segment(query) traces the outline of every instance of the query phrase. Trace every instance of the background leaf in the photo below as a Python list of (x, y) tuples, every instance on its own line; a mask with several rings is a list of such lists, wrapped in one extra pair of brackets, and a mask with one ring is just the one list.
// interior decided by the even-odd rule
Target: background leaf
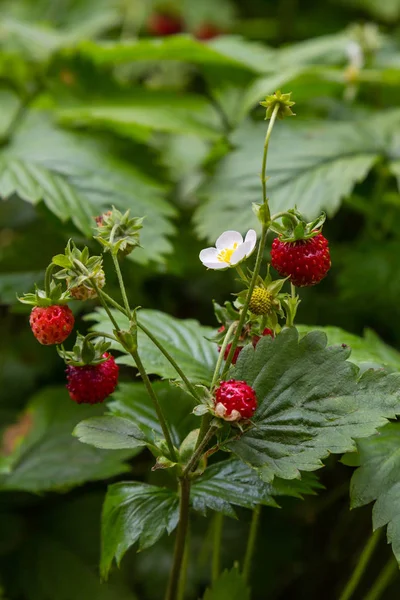
[(103, 416), (99, 417), (93, 417), (80, 422), (73, 431), (73, 435), (77, 437), (79, 441), (99, 448), (108, 449), (134, 449), (142, 447), (146, 445), (146, 439), (142, 431), (131, 420), (115, 416)]
[(400, 564), (400, 458), (399, 454), (400, 440), (400, 423), (390, 423), (384, 427), (375, 435), (363, 440), (358, 440), (357, 445), (359, 454), (360, 466), (352, 477), (350, 490), (351, 504), (352, 508), (363, 506), (371, 502), (375, 502), (372, 513), (373, 526), (374, 530), (387, 525), (387, 534), (388, 542), (392, 544), (393, 550), (397, 560)]
[(274, 496), (288, 495), (301, 498), (303, 494), (313, 494), (313, 487), (319, 488), (317, 480), (307, 474), (304, 479), (289, 482), (277, 479), (271, 484), (263, 482), (255, 471), (237, 459), (222, 461), (208, 467), (202, 475), (194, 481), (191, 490), (191, 497), (193, 508), (205, 515), (208, 509), (223, 513), (232, 517), (236, 516), (234, 506), (240, 506), (245, 508), (252, 509), (261, 504), (274, 507), (278, 507)]
[(106, 479), (127, 471), (128, 467), (124, 460), (134, 455), (134, 451), (105, 451), (82, 444), (71, 435), (73, 428), (86, 416), (100, 415), (105, 409), (101, 406), (79, 406), (70, 400), (64, 387), (46, 388), (33, 397), (27, 408), (25, 415), (27, 426), (22, 431), (22, 439), (18, 445), (15, 439), (15, 448), (9, 456), (13, 466), (10, 474), (0, 477), (0, 490), (22, 490), (36, 493), (46, 491), (64, 489), (83, 484), (85, 481)]
[(250, 600), (250, 591), (243, 577), (236, 567), (229, 571), (224, 571), (215, 582), (212, 587), (207, 590), (202, 600)]
[[(211, 382), (212, 377), (218, 354), (217, 345), (205, 339), (212, 336), (213, 330), (208, 327), (200, 326), (198, 322), (190, 319), (184, 320), (178, 319), (160, 311), (144, 309), (138, 312), (138, 322), (143, 324), (157, 338), (176, 361), (189, 379), (194, 382), (207, 384)], [(139, 329), (138, 334), (138, 344), (140, 356), (147, 373), (159, 375), (161, 377), (171, 379), (177, 379), (177, 373), (167, 360), (149, 338)], [(113, 326), (102, 308), (88, 315), (87, 319), (96, 321), (93, 330), (112, 333)], [(128, 320), (120, 313), (114, 311), (114, 317), (123, 329), (128, 327)], [(128, 355), (118, 361), (126, 364), (133, 365), (133, 359)], [(114, 344), (115, 347), (122, 351), (122, 346)]]
[(138, 541), (140, 550), (150, 547), (166, 532), (171, 533), (176, 527), (179, 516), (178, 507), (179, 503), (177, 493), (168, 489), (140, 483), (120, 483), (109, 486), (104, 505), (102, 519), (102, 547), (101, 570), (102, 577), (107, 578), (114, 557), (118, 566), (124, 555), (129, 548)]

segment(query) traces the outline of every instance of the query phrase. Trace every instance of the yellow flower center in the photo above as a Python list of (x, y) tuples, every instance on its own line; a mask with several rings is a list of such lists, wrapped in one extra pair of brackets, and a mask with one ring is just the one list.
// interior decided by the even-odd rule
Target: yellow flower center
[(239, 243), (235, 242), (232, 248), (226, 248), (222, 250), (218, 253), (217, 258), (220, 262), (223, 262), (230, 263), (230, 262), (232, 255), (237, 248)]

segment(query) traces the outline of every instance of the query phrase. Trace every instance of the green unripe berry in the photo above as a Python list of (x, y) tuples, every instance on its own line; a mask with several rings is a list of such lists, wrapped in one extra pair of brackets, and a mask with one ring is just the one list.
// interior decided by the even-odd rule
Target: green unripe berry
[(256, 287), (253, 292), (251, 298), (249, 305), (249, 309), (253, 314), (260, 315), (265, 315), (271, 312), (273, 300), (273, 296), (270, 292), (265, 289), (261, 287)]

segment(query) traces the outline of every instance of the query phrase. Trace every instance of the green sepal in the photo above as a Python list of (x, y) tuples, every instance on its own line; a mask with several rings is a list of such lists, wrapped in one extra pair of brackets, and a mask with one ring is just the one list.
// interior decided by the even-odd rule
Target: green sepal
[(132, 252), (136, 247), (140, 247), (139, 238), (139, 232), (142, 228), (143, 218), (134, 217), (130, 218), (130, 209), (123, 214), (113, 206), (113, 210), (106, 213), (97, 219), (97, 231), (98, 235), (94, 236), (97, 241), (104, 247), (104, 251), (110, 251), (113, 255), (126, 256)]
[(175, 467), (178, 463), (172, 461), (166, 457), (164, 456), (159, 456), (156, 460), (156, 462), (151, 469), (153, 471), (161, 469), (167, 469)]
[(267, 96), (265, 100), (260, 102), (260, 105), (266, 108), (266, 113), (265, 120), (270, 119), (276, 108), (278, 106), (277, 118), (282, 119), (289, 116), (295, 116), (295, 114), (290, 108), (296, 103), (291, 100), (291, 93), (282, 93), (278, 90), (276, 93)]
[(104, 283), (104, 274), (102, 266), (102, 256), (90, 256), (89, 249), (85, 246), (82, 251), (77, 248), (74, 242), (70, 239), (67, 244), (64, 254), (55, 255), (51, 261), (55, 265), (63, 268), (54, 275), (58, 279), (63, 279), (67, 280), (68, 289), (72, 289), (84, 285), (90, 289), (94, 289), (90, 282), (91, 278), (98, 281), (101, 277)]
[(265, 227), (269, 227), (271, 220), (270, 210), (269, 209), (268, 204), (260, 204), (252, 202), (252, 208), (253, 212), (261, 224)]
[(179, 456), (183, 464), (186, 464), (189, 460), (194, 452), (195, 451), (200, 429), (195, 429), (190, 432), (182, 442), (179, 451)]
[(291, 209), (282, 214), (279, 214), (276, 218), (280, 218), (282, 221), (282, 225), (273, 220), (270, 226), (270, 229), (279, 235), (280, 240), (284, 242), (293, 242), (310, 239), (320, 233), (326, 219), (326, 215), (323, 213), (317, 218), (311, 222), (307, 222), (299, 211), (296, 209)]
[[(58, 353), (66, 364), (75, 366), (96, 365), (104, 362), (108, 359), (103, 357), (103, 354), (109, 350), (111, 344), (104, 339), (97, 339), (96, 344), (91, 341), (93, 334), (88, 334), (87, 336), (83, 336), (79, 333), (77, 333), (76, 341), (72, 351), (66, 351), (63, 346), (57, 348)], [(95, 336), (101, 338), (101, 332)]]
[(63, 305), (68, 303), (71, 299), (71, 297), (68, 291), (63, 291), (61, 284), (57, 284), (53, 281), (51, 281), (49, 294), (47, 296), (45, 290), (38, 289), (35, 285), (35, 293), (29, 293), (25, 294), (21, 297), (16, 297), (21, 303), (34, 306), (45, 307), (55, 305)]

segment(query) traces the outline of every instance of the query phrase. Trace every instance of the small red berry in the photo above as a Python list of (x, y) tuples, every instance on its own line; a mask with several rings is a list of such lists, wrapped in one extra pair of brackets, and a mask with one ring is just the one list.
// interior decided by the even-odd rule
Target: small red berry
[(215, 25), (211, 23), (204, 23), (193, 33), (197, 39), (206, 41), (217, 37), (223, 33), (222, 30)]
[(37, 306), (32, 309), (30, 316), (30, 326), (35, 337), (42, 345), (50, 345), (63, 343), (73, 330), (74, 324), (74, 317), (70, 308), (66, 305), (52, 305), (47, 307), (41, 307)]
[[(274, 337), (274, 333), (271, 329), (267, 328), (265, 328), (262, 333), (262, 336), (269, 336)], [(252, 341), (252, 342), (254, 349), (261, 338), (262, 337), (254, 335), (256, 336), (253, 336)]]
[(66, 387), (72, 400), (79, 404), (83, 403), (94, 404), (103, 402), (105, 398), (114, 392), (118, 382), (118, 378), (119, 368), (114, 359), (110, 354), (106, 353), (102, 357), (108, 359), (104, 362), (99, 364), (93, 365), (78, 366), (68, 365), (66, 370), (68, 383)]
[(253, 415), (257, 407), (257, 401), (255, 391), (243, 381), (239, 381), (232, 379), (227, 381), (223, 381), (215, 393), (215, 415), (228, 421), (237, 421), (243, 419), (250, 419)]
[(176, 34), (182, 32), (183, 26), (181, 19), (178, 17), (171, 15), (159, 13), (153, 13), (148, 22), (147, 27), (148, 31), (153, 35), (162, 36), (166, 36)]
[(328, 240), (320, 233), (309, 239), (290, 242), (285, 242), (276, 237), (272, 243), (271, 256), (271, 265), (278, 271), (281, 276), (290, 277), (291, 283), (298, 287), (311, 286), (320, 282), (326, 275), (330, 268), (331, 264), (328, 242)]

